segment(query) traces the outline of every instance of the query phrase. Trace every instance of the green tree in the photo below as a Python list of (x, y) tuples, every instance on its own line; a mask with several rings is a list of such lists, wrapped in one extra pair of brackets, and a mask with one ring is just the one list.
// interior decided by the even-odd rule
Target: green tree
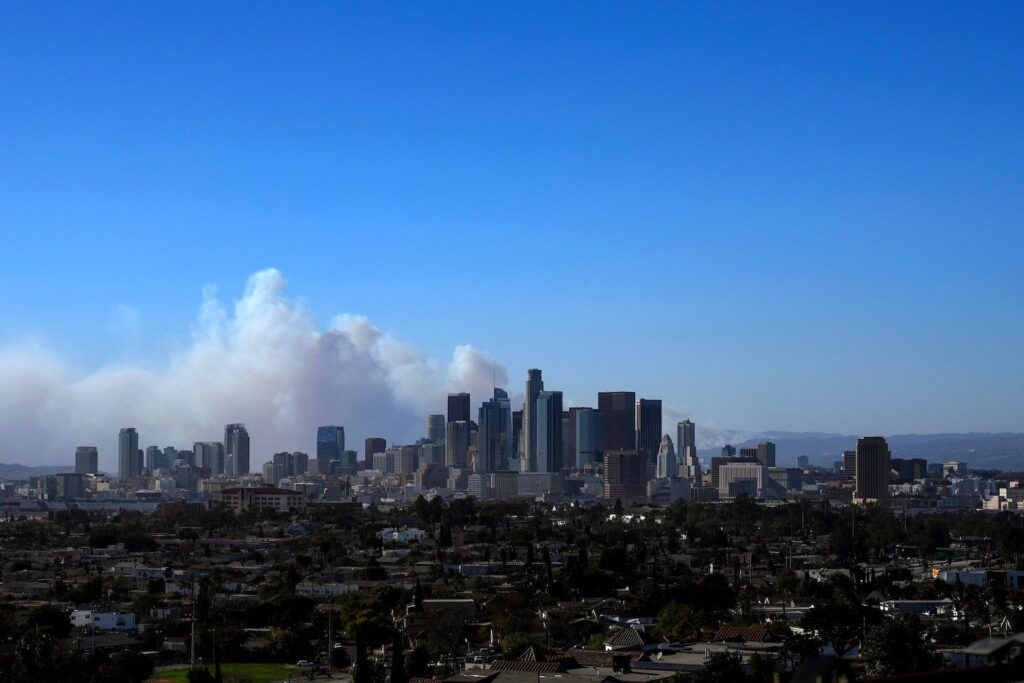
[(736, 603), (736, 593), (725, 576), (719, 573), (711, 573), (703, 576), (697, 583), (697, 589), (693, 596), (694, 606), (701, 614), (703, 623), (708, 626), (715, 626), (720, 623), (727, 613)]
[(361, 635), (357, 634), (355, 638), (356, 642), (356, 655), (353, 670), (353, 679), (354, 683), (370, 683), (371, 679), (370, 664), (367, 658), (367, 646), (365, 637)]
[(394, 632), (392, 647), (393, 645), (393, 650), (392, 665), (390, 674), (390, 683), (407, 683), (408, 679), (405, 667), (405, 660), (403, 652), (403, 640), (397, 628)]
[(499, 635), (508, 635), (514, 633), (528, 633), (534, 618), (534, 610), (528, 599), (523, 593), (517, 592), (503, 594), (497, 597), (492, 604), (492, 622)]
[(264, 649), (273, 660), (280, 661), (292, 661), (304, 654), (304, 640), (297, 631), (289, 627), (278, 627), (270, 629)]
[(430, 505), (422, 495), (419, 495), (415, 500), (413, 504), (413, 511), (422, 525), (426, 526), (431, 524), (431, 514)]
[(710, 655), (704, 669), (697, 674), (696, 679), (697, 683), (739, 683), (748, 680), (743, 668), (741, 659), (738, 655), (726, 652), (721, 652)]
[(360, 593), (348, 593), (342, 597), (338, 604), (338, 615), (345, 630), (356, 642), (356, 656), (354, 664), (354, 683), (370, 683), (372, 676), (371, 667), (367, 657), (367, 648), (390, 640), (392, 624), (389, 619), (384, 619), (387, 612), (385, 606), (375, 595)]
[(832, 601), (827, 603), (815, 606), (805, 614), (801, 622), (804, 629), (814, 632), (824, 642), (830, 644), (837, 655), (842, 656), (854, 646), (860, 637), (861, 629), (861, 615), (859, 609), (848, 603), (839, 601)]
[(901, 614), (893, 618), (885, 618), (877, 625), (868, 629), (861, 652), (861, 656), (865, 664), (865, 673), (872, 678), (889, 676), (912, 672), (925, 672), (940, 668), (943, 660), (931, 650), (921, 636), (919, 619), (914, 615)]
[(91, 532), (88, 538), (88, 545), (92, 548), (104, 548), (117, 543), (117, 533), (115, 529), (108, 526), (94, 528)]
[(292, 594), (283, 594), (270, 601), (271, 612), (274, 625), (291, 629), (298, 629), (310, 620), (315, 604), (312, 600), (306, 597)]
[(25, 625), (27, 629), (44, 628), (50, 629), (55, 638), (68, 638), (72, 627), (69, 614), (64, 610), (52, 605), (40, 605), (30, 610)]
[(659, 611), (657, 618), (657, 633), (672, 640), (685, 641), (696, 639), (700, 630), (699, 621), (691, 607), (675, 602), (671, 602)]
[(501, 647), (502, 657), (509, 660), (516, 659), (525, 652), (528, 648), (533, 647), (540, 653), (543, 649), (539, 644), (535, 643), (524, 633), (514, 633), (502, 638), (500, 642)]
[(132, 531), (124, 534), (121, 540), (128, 552), (150, 552), (156, 550), (158, 546), (154, 538), (149, 534), (139, 531)]
[(418, 645), (406, 656), (405, 663), (405, 669), (408, 675), (420, 677), (427, 677), (430, 673), (430, 654), (428, 649), (422, 645)]
[(148, 657), (140, 653), (132, 651), (123, 651), (115, 653), (111, 656), (107, 671), (109, 672), (106, 680), (117, 681), (122, 681), (126, 683), (143, 683), (152, 675), (154, 667), (152, 660)]
[(376, 596), (388, 610), (397, 610), (406, 606), (409, 601), (409, 592), (400, 584), (384, 583), (376, 588), (374, 592)]
[(36, 628), (24, 633), (15, 645), (11, 677), (12, 683), (35, 683), (39, 681), (53, 681), (66, 680), (70, 672), (65, 670), (66, 659), (56, 644), (53, 632), (48, 628)]
[(783, 666), (790, 671), (796, 669), (805, 658), (819, 653), (822, 643), (821, 639), (810, 633), (790, 633), (786, 635), (779, 655)]
[(444, 510), (444, 504), (441, 498), (436, 496), (429, 502), (430, 520), (432, 524), (440, 523)]

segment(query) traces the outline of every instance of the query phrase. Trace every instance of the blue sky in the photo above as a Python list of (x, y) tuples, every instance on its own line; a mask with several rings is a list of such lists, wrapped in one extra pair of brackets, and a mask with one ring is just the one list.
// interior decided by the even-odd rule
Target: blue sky
[(0, 6), (0, 347), (42, 344), (80, 373), (127, 360), (157, 367), (187, 339), (207, 283), (236, 299), (253, 271), (276, 266), (323, 326), (337, 313), (354, 312), (445, 363), (457, 344), (471, 343), (506, 364), (516, 390), (534, 365), (574, 403), (590, 403), (598, 390), (629, 388), (718, 427), (884, 433), (1024, 429), (1022, 222), (1024, 209), (1024, 7), (1019, 3), (284, 3), (27, 3)]

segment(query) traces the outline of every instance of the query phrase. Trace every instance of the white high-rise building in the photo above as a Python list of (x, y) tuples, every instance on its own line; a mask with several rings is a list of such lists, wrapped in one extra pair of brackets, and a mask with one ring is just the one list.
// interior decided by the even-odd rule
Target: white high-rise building
[(669, 478), (677, 476), (676, 454), (671, 437), (666, 434), (662, 438), (659, 447), (656, 463), (656, 478)]

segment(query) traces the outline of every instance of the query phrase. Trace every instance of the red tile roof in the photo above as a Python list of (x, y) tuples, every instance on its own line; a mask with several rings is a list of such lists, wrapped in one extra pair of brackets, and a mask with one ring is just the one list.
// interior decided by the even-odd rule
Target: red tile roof
[(494, 660), (490, 666), (490, 670), (541, 673), (555, 673), (560, 671), (563, 663), (559, 661), (547, 662), (531, 661), (509, 660)]
[(729, 641), (758, 642), (764, 642), (770, 638), (767, 627), (763, 626), (723, 626), (718, 629), (712, 642)]
[(614, 650), (633, 648), (638, 648), (645, 644), (648, 639), (639, 631), (635, 628), (631, 627), (625, 627), (614, 631), (603, 640), (604, 644)]
[(581, 649), (571, 649), (566, 652), (566, 656), (572, 659), (581, 667), (611, 667), (613, 664), (613, 658), (619, 656), (628, 656), (630, 661), (634, 663), (644, 658), (647, 654), (641, 651), (623, 652), (602, 651)]

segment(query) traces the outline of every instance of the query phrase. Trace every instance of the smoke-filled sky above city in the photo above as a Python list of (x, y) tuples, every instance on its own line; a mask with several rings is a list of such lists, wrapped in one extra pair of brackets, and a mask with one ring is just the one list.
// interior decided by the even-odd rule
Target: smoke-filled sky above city
[(0, 441), (5, 457), (13, 454), (30, 462), (36, 457), (57, 462), (77, 444), (109, 446), (119, 425), (137, 427), (144, 442), (186, 448), (197, 440), (218, 440), (226, 422), (248, 422), (257, 452), (268, 454), (282, 450), (310, 449), (318, 424), (347, 424), (353, 449), (363, 437), (379, 435), (411, 442), (423, 435), (424, 415), (443, 410), (445, 390), (469, 391), (481, 397), (492, 390), (492, 380), (507, 384), (506, 368), (468, 344), (456, 347), (445, 369), (418, 349), (379, 330), (361, 316), (341, 315), (319, 330), (306, 307), (284, 297), (285, 279), (271, 268), (250, 276), (244, 294), (229, 310), (207, 289), (189, 342), (158, 367), (117, 363), (83, 376), (73, 376), (60, 359), (41, 349), (9, 350), (0, 355), (0, 381), (5, 389), (0, 400)]
[(143, 443), (187, 447), (194, 440), (220, 438), (224, 422), (247, 421), (259, 456), (280, 448), (311, 450), (317, 423), (343, 423), (352, 438), (416, 439), (448, 389), (470, 390), (475, 408), (495, 382), (520, 396), (528, 367), (539, 367), (569, 405), (593, 405), (599, 390), (629, 390), (665, 401), (665, 424), (691, 416), (708, 446), (725, 431), (812, 430), (855, 434), (1024, 430), (1024, 276), (1020, 267), (1024, 197), (1023, 7), (1018, 3), (847, 6), (656, 3), (329, 4), (304, 7), (228, 2), (184, 7), (173, 4), (7, 5), (0, 29), (0, 216), (0, 462), (66, 463), (75, 445), (93, 443), (110, 457), (120, 426), (137, 426)]

